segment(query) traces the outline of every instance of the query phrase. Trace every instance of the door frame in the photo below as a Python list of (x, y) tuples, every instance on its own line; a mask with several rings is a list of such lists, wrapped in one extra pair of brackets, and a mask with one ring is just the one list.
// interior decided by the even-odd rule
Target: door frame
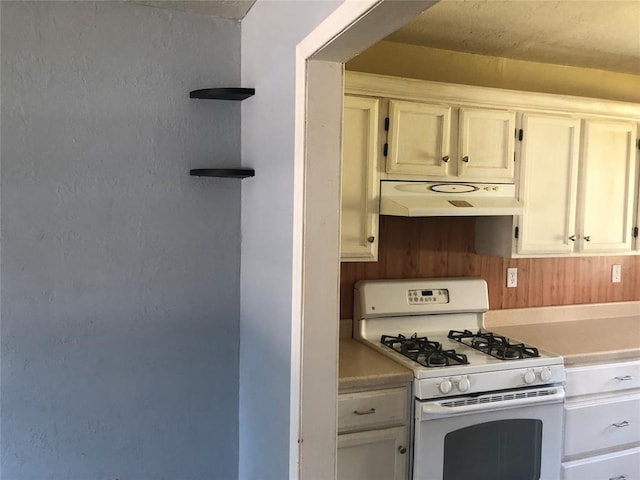
[(341, 133), (343, 82), (343, 64), (378, 41), (407, 23), (418, 14), (437, 3), (433, 0), (346, 0), (301, 42), (296, 47), (293, 243), (291, 367), (290, 430), (290, 479), (335, 479), (336, 464), (339, 291), (340, 262), (339, 251)]

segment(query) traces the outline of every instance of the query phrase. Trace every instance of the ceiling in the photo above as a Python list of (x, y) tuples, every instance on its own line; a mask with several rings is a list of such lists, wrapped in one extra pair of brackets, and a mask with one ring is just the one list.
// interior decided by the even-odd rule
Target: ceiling
[(599, 69), (640, 75), (640, 0), (506, 0), (443, 0), (404, 27), (387, 37), (386, 40), (456, 51), (541, 62)]
[[(568, 65), (640, 75), (640, 0), (442, 0), (407, 25), (388, 36), (386, 40), (449, 50), (547, 63)], [(159, 7), (192, 11), (223, 18), (242, 19), (256, 0), (185, 0), (181, 1), (136, 1), (135, 3)]]

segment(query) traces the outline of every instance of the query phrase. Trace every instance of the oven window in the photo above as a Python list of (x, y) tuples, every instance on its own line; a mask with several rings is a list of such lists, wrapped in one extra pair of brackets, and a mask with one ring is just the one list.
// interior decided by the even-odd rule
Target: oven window
[(541, 466), (542, 421), (533, 419), (510, 419), (483, 423), (463, 428), (447, 434), (444, 443), (444, 469), (443, 480), (536, 480), (540, 478)]

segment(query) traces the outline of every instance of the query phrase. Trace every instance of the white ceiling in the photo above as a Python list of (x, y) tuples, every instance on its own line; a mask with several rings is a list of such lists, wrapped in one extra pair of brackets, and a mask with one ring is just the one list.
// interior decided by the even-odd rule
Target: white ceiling
[[(385, 40), (450, 50), (548, 63), (570, 65), (640, 75), (640, 0), (443, 0), (388, 37)], [(256, 0), (184, 0), (180, 1), (135, 1), (135, 3), (165, 8), (187, 10), (212, 16), (241, 20)]]

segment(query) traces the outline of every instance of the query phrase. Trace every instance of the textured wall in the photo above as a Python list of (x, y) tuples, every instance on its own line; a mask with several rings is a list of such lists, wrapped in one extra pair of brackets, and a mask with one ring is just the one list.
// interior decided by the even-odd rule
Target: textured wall
[[(290, 444), (291, 425), (291, 362), (300, 360), (291, 355), (292, 310), (294, 119), (295, 81), (295, 46), (339, 5), (340, 1), (280, 1), (258, 0), (242, 22), (242, 76), (244, 85), (256, 87), (256, 95), (242, 105), (243, 136), (242, 140), (243, 158), (248, 164), (256, 167), (256, 178), (243, 185), (241, 303), (240, 400), (240, 449), (239, 478), (249, 480), (289, 479), (290, 453), (298, 446)], [(293, 436), (297, 438), (294, 421)]]
[(189, 89), (238, 84), (240, 76), (240, 28), (236, 22), (116, 2), (2, 2), (1, 7), (2, 76), (1, 215), (2, 244), (1, 373), (2, 480), (76, 480), (231, 479), (237, 477), (240, 220), (240, 181), (189, 177), (188, 168), (219, 165), (238, 159), (240, 148), (240, 107), (237, 103), (188, 100)]

